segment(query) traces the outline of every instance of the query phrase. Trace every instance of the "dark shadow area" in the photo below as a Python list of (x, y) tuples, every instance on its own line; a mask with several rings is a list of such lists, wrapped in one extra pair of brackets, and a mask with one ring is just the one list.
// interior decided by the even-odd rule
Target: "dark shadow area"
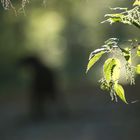
[(25, 67), (32, 76), (30, 88), (30, 113), (32, 118), (35, 119), (40, 119), (45, 118), (46, 114), (45, 115), (46, 111), (45, 104), (46, 103), (53, 100), (54, 104), (56, 104), (58, 99), (57, 96), (58, 91), (56, 86), (55, 75), (53, 71), (42, 63), (37, 57), (33, 56), (28, 56), (30, 57), (24, 58), (22, 59), (19, 64), (20, 67)]

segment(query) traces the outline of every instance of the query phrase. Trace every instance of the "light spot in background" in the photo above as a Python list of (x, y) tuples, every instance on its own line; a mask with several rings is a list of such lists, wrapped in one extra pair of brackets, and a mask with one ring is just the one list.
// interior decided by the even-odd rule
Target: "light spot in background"
[(34, 10), (30, 16), (27, 26), (26, 30), (27, 38), (27, 49), (34, 52), (38, 55), (49, 65), (56, 67), (62, 66), (65, 60), (66, 42), (65, 38), (61, 35), (61, 34), (65, 25), (65, 21), (63, 17), (58, 13), (54, 11), (46, 11), (45, 13), (40, 11)]

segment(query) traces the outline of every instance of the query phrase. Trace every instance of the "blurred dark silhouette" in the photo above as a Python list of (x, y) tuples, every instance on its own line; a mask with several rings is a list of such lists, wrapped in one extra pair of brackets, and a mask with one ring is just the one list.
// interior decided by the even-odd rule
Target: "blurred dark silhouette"
[(45, 117), (46, 114), (44, 113), (46, 112), (45, 103), (49, 101), (47, 100), (54, 100), (52, 101), (56, 102), (57, 97), (56, 91), (55, 76), (53, 71), (48, 67), (43, 64), (37, 57), (33, 56), (28, 56), (30, 57), (22, 58), (20, 61), (20, 67), (24, 67), (30, 70), (31, 74), (33, 74), (30, 90), (31, 90), (31, 95), (30, 99), (31, 105), (31, 117), (36, 118), (41, 118)]

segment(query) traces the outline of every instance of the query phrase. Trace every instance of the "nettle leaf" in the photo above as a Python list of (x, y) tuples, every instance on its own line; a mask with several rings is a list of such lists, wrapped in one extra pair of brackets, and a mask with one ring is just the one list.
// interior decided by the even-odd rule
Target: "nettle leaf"
[(137, 48), (137, 56), (140, 56), (140, 44)]
[(130, 48), (125, 48), (123, 49), (121, 48), (122, 53), (126, 61), (127, 61), (130, 65), (132, 61), (131, 60), (131, 52)]
[(110, 39), (106, 40), (104, 45), (102, 45), (108, 49), (108, 52), (112, 50), (110, 49), (117, 48), (118, 48), (118, 43), (119, 39), (117, 38), (108, 38)]
[(89, 58), (89, 60), (94, 56), (102, 51), (107, 52), (108, 52), (108, 48), (102, 47), (98, 49), (97, 49), (90, 53)]
[(107, 82), (109, 83), (111, 81), (117, 81), (119, 79), (120, 73), (120, 61), (118, 59), (114, 58), (110, 58), (106, 60), (104, 64), (103, 69), (104, 76)]
[(140, 65), (139, 63), (136, 67), (136, 73), (139, 74), (140, 74)]
[(102, 51), (98, 52), (98, 53), (93, 55), (90, 59), (87, 66), (86, 73), (87, 73), (92, 66), (98, 61), (105, 52), (106, 51)]
[(120, 68), (121, 64), (119, 60), (117, 58), (116, 60), (116, 64), (114, 68), (112, 70), (112, 80), (116, 82), (118, 82), (120, 75)]
[(106, 80), (106, 81), (110, 82), (111, 80), (111, 70), (113, 66), (112, 64), (111, 66), (112, 62), (112, 58), (110, 58), (106, 60), (103, 66), (103, 73)]
[(129, 103), (126, 101), (124, 90), (122, 86), (120, 84), (116, 83), (115, 82), (114, 89), (114, 90), (118, 96), (119, 96), (121, 100), (127, 104)]
[(121, 13), (119, 14), (107, 14), (104, 16), (108, 18), (108, 19), (100, 23), (110, 22), (108, 23), (112, 24), (118, 22), (122, 22), (123, 16)]
[(134, 1), (133, 6), (140, 6), (140, 0), (135, 0), (135, 3)]

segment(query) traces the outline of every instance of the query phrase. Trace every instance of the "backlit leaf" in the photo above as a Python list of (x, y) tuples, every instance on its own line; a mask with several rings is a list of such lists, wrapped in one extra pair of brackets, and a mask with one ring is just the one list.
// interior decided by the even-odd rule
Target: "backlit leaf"
[(134, 1), (133, 6), (140, 6), (140, 0), (135, 0), (135, 3)]
[(117, 82), (120, 76), (120, 67), (121, 65), (119, 60), (117, 59), (115, 59), (116, 63), (115, 61), (116, 64), (114, 68), (112, 70), (112, 80), (116, 82), (116, 80)]
[(93, 56), (89, 61), (87, 67), (86, 74), (92, 66), (98, 61), (105, 52), (106, 51), (102, 51), (98, 53)]
[(136, 67), (136, 73), (139, 74), (140, 74), (140, 65), (139, 63)]
[(103, 67), (104, 76), (107, 82), (110, 82), (111, 80), (116, 81), (119, 79), (120, 73), (120, 61), (118, 59), (114, 58), (110, 58), (106, 60)]
[(123, 87), (119, 84), (115, 83), (114, 88), (114, 90), (118, 96), (119, 96), (121, 100), (127, 104), (129, 103), (126, 101), (124, 90)]
[(140, 44), (137, 48), (137, 56), (140, 56)]

